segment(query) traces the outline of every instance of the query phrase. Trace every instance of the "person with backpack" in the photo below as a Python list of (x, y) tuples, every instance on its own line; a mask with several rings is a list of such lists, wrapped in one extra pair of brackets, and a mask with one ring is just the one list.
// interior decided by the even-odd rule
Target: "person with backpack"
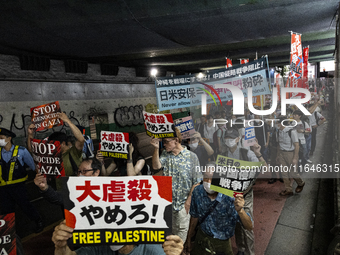
[(278, 144), (277, 149), (277, 162), (281, 165), (282, 169), (282, 176), (285, 186), (285, 190), (279, 193), (282, 196), (288, 196), (293, 195), (292, 183), (289, 178), (293, 178), (298, 185), (294, 192), (299, 193), (303, 190), (305, 183), (301, 178), (297, 171), (297, 165), (299, 157), (299, 141), (298, 137), (297, 132), (294, 128), (290, 126), (288, 121), (284, 121), (286, 117), (282, 116), (278, 123), (278, 129), (276, 135), (277, 140)]
[(301, 165), (303, 166), (307, 163), (307, 159), (310, 162), (308, 159), (308, 153), (306, 144), (306, 140), (305, 136), (309, 135), (311, 131), (310, 127), (306, 121), (302, 120), (303, 114), (301, 110), (295, 110), (293, 113), (293, 118), (296, 122), (296, 124), (295, 129), (296, 129), (299, 141), (299, 157), (301, 161)]

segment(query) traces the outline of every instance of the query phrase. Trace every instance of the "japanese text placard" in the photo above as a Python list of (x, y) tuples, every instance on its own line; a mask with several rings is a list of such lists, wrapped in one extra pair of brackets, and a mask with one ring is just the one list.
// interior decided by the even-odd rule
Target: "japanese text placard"
[(158, 107), (160, 111), (164, 110), (175, 109), (192, 106), (198, 106), (202, 105), (202, 96), (203, 94), (207, 96), (206, 103), (213, 103), (215, 99), (218, 95), (221, 102), (231, 100), (233, 99), (232, 93), (226, 88), (217, 88), (217, 85), (225, 84), (237, 87), (243, 92), (244, 97), (247, 97), (248, 92), (248, 88), (252, 88), (252, 96), (271, 94), (267, 80), (268, 76), (268, 68), (267, 59), (266, 57), (241, 65), (237, 65), (223, 69), (211, 70), (205, 75), (199, 78), (193, 75), (169, 77), (160, 77), (155, 81), (157, 102)]
[(52, 128), (58, 126), (63, 125), (63, 121), (57, 117), (57, 113), (61, 112), (60, 108), (59, 103), (58, 101), (50, 103), (31, 108), (31, 120), (33, 125), (34, 123), (36, 130), (36, 131), (40, 131)]
[(172, 115), (170, 114), (154, 114), (143, 111), (144, 121), (144, 123), (147, 135), (152, 137), (159, 138), (163, 138), (176, 137), (174, 129), (174, 125)]
[(261, 167), (265, 162), (252, 162), (239, 160), (219, 155), (218, 154), (216, 162), (217, 167), (216, 167), (211, 185), (211, 189), (229, 196), (234, 197), (238, 194), (243, 194), (247, 189), (251, 187), (255, 178), (260, 171)]
[(163, 243), (167, 235), (171, 234), (172, 218), (172, 178), (164, 176), (136, 176), (132, 177), (66, 177), (62, 178), (64, 189), (65, 212), (66, 224), (74, 229), (71, 240), (73, 244), (87, 245), (111, 244), (109, 245), (121, 244), (144, 243)]
[(116, 132), (105, 131), (101, 131), (101, 137), (100, 150), (103, 155), (103, 156), (108, 157), (119, 158), (128, 159), (129, 134), (128, 133)]
[(182, 139), (189, 139), (191, 134), (195, 133), (195, 131), (193, 121), (191, 116), (190, 116), (182, 118), (178, 119), (177, 118), (174, 122), (176, 127), (179, 128), (180, 131), (182, 136)]

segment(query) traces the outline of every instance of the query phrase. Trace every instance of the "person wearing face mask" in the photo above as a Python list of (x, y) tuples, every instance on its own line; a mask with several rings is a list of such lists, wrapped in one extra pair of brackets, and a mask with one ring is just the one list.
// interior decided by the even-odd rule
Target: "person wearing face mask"
[(31, 170), (35, 171), (36, 169), (33, 159), (29, 152), (26, 148), (16, 145), (14, 145), (12, 139), (16, 137), (14, 133), (4, 128), (0, 128), (0, 214), (4, 215), (15, 212), (15, 205), (17, 204), (30, 219), (36, 223), (37, 227), (36, 232), (40, 232), (44, 229), (44, 224), (39, 213), (33, 206), (29, 200), (25, 182), (28, 177), (26, 169), (27, 165)]
[[(61, 145), (62, 160), (64, 165), (65, 173), (66, 176), (77, 176), (77, 171), (79, 166), (82, 161), (82, 151), (84, 146), (85, 140), (82, 133), (77, 126), (72, 123), (65, 113), (57, 113), (58, 117), (65, 123), (66, 123), (71, 130), (76, 140), (73, 146), (68, 144), (68, 138), (66, 134), (62, 132), (55, 132), (51, 134), (48, 138), (49, 141), (59, 141)], [(31, 148), (30, 139), (34, 137), (34, 126), (32, 123), (28, 128), (28, 132), (27, 143), (28, 149), (31, 153)], [(57, 190), (61, 189), (61, 183), (59, 178), (56, 182), (57, 186)]]
[[(243, 210), (244, 204), (244, 200), (242, 195), (237, 195), (236, 198), (232, 198), (221, 193), (218, 193), (210, 189), (213, 174), (214, 164), (208, 164), (207, 170), (204, 175), (203, 184), (196, 187), (193, 192), (190, 209), (190, 213), (191, 217), (187, 240), (185, 244), (185, 248), (186, 254), (196, 255), (215, 254), (233, 255), (230, 238), (234, 235), (235, 227), (237, 222), (240, 222), (246, 229), (251, 230), (253, 229), (253, 223), (250, 215)], [(199, 225), (194, 244), (191, 241), (196, 232), (195, 230), (198, 223)]]
[[(208, 158), (212, 155), (214, 154), (214, 150), (212, 148), (207, 142), (202, 139), (201, 135), (199, 132), (195, 132), (191, 137), (188, 143), (189, 143), (189, 145), (190, 151), (194, 152), (197, 156), (199, 160), (200, 164), (200, 166), (205, 166), (208, 162)], [(199, 145), (200, 142), (203, 145)]]
[[(240, 160), (248, 161), (252, 162), (265, 161), (261, 153), (261, 146), (257, 143), (253, 146), (251, 146), (249, 150), (242, 147), (240, 143), (240, 136), (238, 130), (234, 128), (230, 128), (226, 131), (225, 138), (226, 144), (228, 148), (224, 156)], [(254, 242), (254, 232), (246, 229), (239, 224), (236, 224), (235, 235), (236, 243), (238, 250), (237, 255), (255, 255)], [(244, 191), (244, 196), (245, 202), (244, 209), (253, 219), (253, 190), (251, 185), (245, 193)]]

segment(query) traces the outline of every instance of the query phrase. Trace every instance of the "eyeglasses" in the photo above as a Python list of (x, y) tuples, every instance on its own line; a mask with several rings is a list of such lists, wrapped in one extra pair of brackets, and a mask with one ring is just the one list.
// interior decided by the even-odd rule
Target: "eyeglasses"
[(170, 141), (174, 141), (174, 139), (168, 140), (164, 140), (163, 138), (163, 143), (166, 144), (172, 142)]
[(78, 174), (82, 174), (84, 175), (87, 173), (85, 172), (91, 171), (95, 171), (95, 169), (90, 169), (86, 170), (78, 170)]

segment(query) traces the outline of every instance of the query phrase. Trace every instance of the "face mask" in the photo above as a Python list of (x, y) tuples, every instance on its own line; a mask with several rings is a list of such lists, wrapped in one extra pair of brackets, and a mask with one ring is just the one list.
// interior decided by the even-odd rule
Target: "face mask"
[(237, 138), (233, 139), (226, 139), (225, 142), (226, 146), (230, 148), (234, 147), (236, 144), (236, 140)]
[(5, 142), (5, 139), (0, 139), (0, 147), (2, 147), (6, 146), (8, 142)]
[(203, 182), (203, 186), (205, 190), (208, 194), (212, 194), (216, 192), (216, 191), (211, 190), (210, 187), (211, 184), (208, 182)]
[(191, 149), (195, 150), (198, 146), (198, 142), (194, 143), (190, 143), (189, 146)]
[(111, 245), (110, 248), (112, 251), (117, 251), (123, 247), (125, 245)]

